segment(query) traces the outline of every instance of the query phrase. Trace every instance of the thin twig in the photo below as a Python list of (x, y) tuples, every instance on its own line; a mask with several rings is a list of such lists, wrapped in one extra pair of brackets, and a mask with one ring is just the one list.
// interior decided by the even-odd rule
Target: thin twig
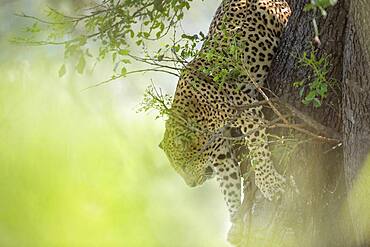
[(297, 109), (291, 105), (287, 103), (280, 100), (279, 99), (279, 103), (286, 107), (291, 113), (300, 119), (309, 126), (313, 128), (319, 132), (322, 133), (328, 134), (330, 137), (329, 139), (335, 139), (338, 141), (337, 142), (341, 140), (342, 139), (340, 134), (332, 129), (325, 126), (321, 124), (315, 120), (305, 114), (301, 112)]
[(152, 68), (148, 69), (144, 69), (132, 71), (127, 72), (125, 75), (120, 75), (95, 84), (90, 86), (83, 89), (81, 90), (83, 91), (100, 86), (107, 84), (118, 79), (120, 79), (127, 76), (127, 75), (139, 73), (148, 72), (160, 72), (169, 74), (174, 76), (179, 77), (179, 75), (175, 73), (169, 71), (163, 70), (159, 68)]

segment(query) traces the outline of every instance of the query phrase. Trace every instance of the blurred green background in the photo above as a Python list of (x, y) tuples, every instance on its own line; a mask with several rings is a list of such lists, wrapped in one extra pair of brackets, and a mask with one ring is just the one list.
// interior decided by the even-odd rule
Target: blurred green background
[[(23, 11), (29, 14), (40, 15), (47, 5), (69, 10), (83, 5), (84, 1), (4, 0), (0, 2), (0, 175), (0, 246), (123, 246), (127, 247), (144, 246), (176, 247), (227, 246), (225, 239), (228, 223), (227, 212), (215, 182), (209, 182), (200, 188), (190, 189), (172, 169), (158, 145), (164, 130), (163, 120), (154, 120), (154, 115), (135, 112), (145, 90), (151, 79), (172, 93), (177, 79), (162, 75), (144, 75), (127, 78), (105, 86), (82, 91), (86, 87), (107, 78), (111, 71), (111, 64), (102, 64), (99, 69), (81, 76), (71, 72), (62, 78), (58, 78), (58, 68), (64, 63), (62, 49), (57, 47), (24, 47), (11, 45), (8, 41), (28, 22), (12, 14)], [(210, 6), (211, 1), (199, 2), (189, 15), (185, 27), (195, 27), (205, 31), (216, 6)]]

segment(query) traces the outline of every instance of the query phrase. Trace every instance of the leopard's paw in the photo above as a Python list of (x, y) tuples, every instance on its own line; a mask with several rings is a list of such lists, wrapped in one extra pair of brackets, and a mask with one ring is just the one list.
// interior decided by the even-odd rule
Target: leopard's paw
[(231, 228), (229, 230), (227, 238), (228, 242), (234, 245), (238, 245), (242, 240), (243, 234), (243, 225), (242, 221), (238, 221), (238, 222), (232, 224)]
[(285, 184), (286, 182), (285, 178), (276, 171), (275, 170), (270, 173), (270, 174), (263, 176), (256, 173), (256, 184), (265, 198), (269, 200), (278, 199), (280, 196), (284, 191)]

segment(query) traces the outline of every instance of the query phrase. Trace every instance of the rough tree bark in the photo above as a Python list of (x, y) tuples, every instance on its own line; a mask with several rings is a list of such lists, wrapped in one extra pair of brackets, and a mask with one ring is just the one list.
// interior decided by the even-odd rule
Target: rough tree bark
[[(249, 198), (253, 198), (253, 203), (247, 207), (254, 210), (247, 211), (245, 215), (246, 228), (243, 241), (239, 246), (295, 246), (299, 242), (301, 246), (370, 246), (369, 240), (365, 234), (365, 229), (352, 216), (352, 224), (343, 222), (343, 214), (355, 211), (347, 200), (347, 196), (361, 168), (370, 149), (370, 15), (370, 0), (339, 0), (337, 5), (329, 9), (327, 18), (319, 18), (320, 39), (322, 44), (317, 51), (317, 56), (328, 55), (331, 65), (329, 76), (337, 81), (321, 108), (314, 108), (303, 105), (297, 89), (293, 86), (293, 82), (307, 78), (310, 72), (306, 68), (298, 67), (298, 60), (304, 51), (312, 50), (313, 27), (311, 23), (312, 13), (302, 11), (307, 1), (299, 0), (288, 0), (293, 13), (290, 19), (268, 77), (268, 87), (282, 100), (324, 125), (342, 135), (342, 146), (315, 141), (300, 144), (284, 166), (287, 177), (293, 176), (297, 191), (291, 186), (280, 201), (273, 203), (267, 202), (254, 194), (253, 184), (246, 193)], [(251, 241), (250, 232), (258, 233), (262, 228), (267, 242), (262, 242), (254, 237)], [(279, 134), (286, 134), (286, 130), (281, 130)]]
[[(345, 43), (343, 60), (343, 101), (344, 153), (344, 167), (346, 176), (346, 180), (348, 191), (352, 188), (369, 152), (370, 146), (370, 51), (370, 17), (369, 13), (370, 9), (370, 1), (365, 0), (350, 1), (348, 19), (346, 29)], [(357, 218), (360, 215), (356, 213), (356, 209), (349, 200), (349, 205), (353, 227), (356, 229), (355, 233), (357, 246), (370, 246), (370, 239), (366, 239), (366, 230)]]

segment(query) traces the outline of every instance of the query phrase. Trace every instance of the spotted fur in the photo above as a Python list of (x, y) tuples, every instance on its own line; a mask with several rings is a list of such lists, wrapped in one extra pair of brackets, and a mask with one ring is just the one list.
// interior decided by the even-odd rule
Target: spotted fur
[[(172, 114), (166, 122), (166, 130), (161, 145), (168, 157), (171, 164), (190, 186), (197, 186), (215, 175), (219, 183), (230, 213), (231, 221), (235, 223), (239, 220), (238, 213), (241, 202), (241, 181), (240, 160), (232, 149), (236, 144), (244, 146), (248, 151), (248, 156), (255, 175), (255, 183), (265, 197), (270, 199), (281, 190), (284, 179), (275, 169), (272, 164), (261, 106), (250, 107), (243, 111), (237, 110), (242, 106), (258, 102), (257, 97), (258, 93), (252, 81), (261, 86), (264, 82), (279, 41), (280, 35), (290, 16), (290, 9), (286, 1), (270, 0), (225, 0), (219, 7), (211, 24), (207, 38), (198, 56), (186, 66), (183, 70), (178, 83), (171, 109)], [(248, 76), (242, 74), (227, 81), (221, 87), (214, 82), (212, 76), (203, 73), (202, 69), (210, 67), (215, 64), (222, 64), (222, 61), (210, 61), (206, 59), (202, 55), (212, 50), (223, 54), (234, 40), (242, 47), (237, 63), (248, 70)], [(226, 53), (221, 60), (225, 61), (221, 68), (215, 68), (214, 75), (223, 67), (232, 70), (235, 66), (227, 62), (231, 55)], [(246, 136), (237, 142), (227, 136)]]

